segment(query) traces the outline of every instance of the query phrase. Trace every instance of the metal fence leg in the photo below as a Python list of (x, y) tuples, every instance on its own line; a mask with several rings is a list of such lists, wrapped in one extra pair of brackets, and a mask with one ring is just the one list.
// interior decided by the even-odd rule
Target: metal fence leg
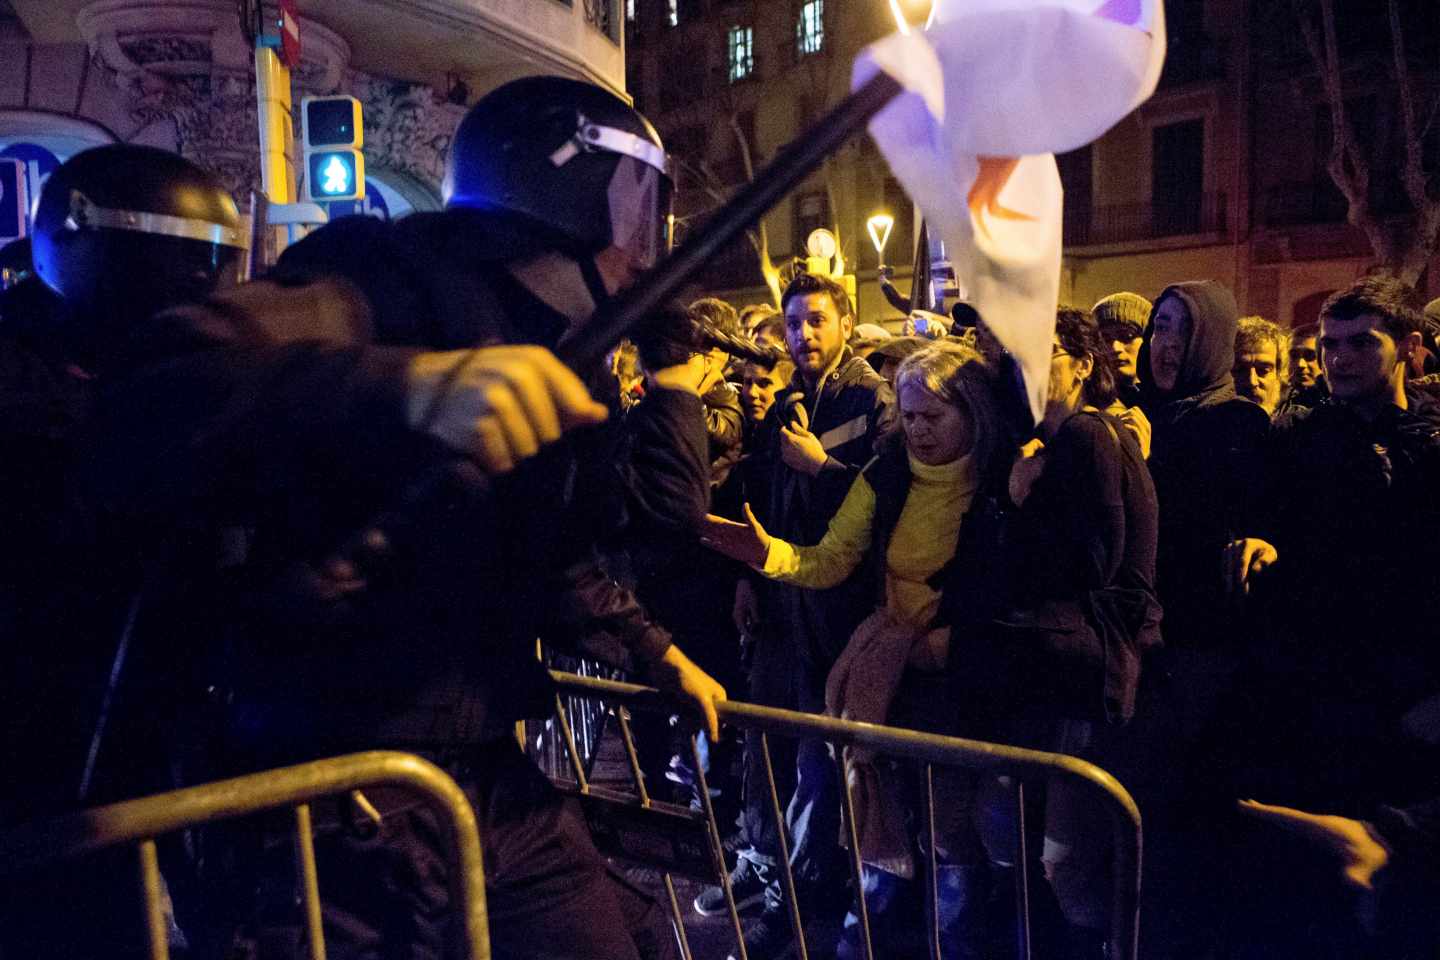
[(295, 847), (306, 927), (309, 960), (325, 960), (326, 954), (313, 839), (311, 810), (309, 804), (301, 804), (296, 807)]
[(1029, 867), (1026, 819), (1025, 787), (1023, 782), (1015, 779), (1013, 789), (1015, 816), (1015, 852), (1014, 879), (1017, 917), (1016, 925), (1017, 960), (1031, 960), (1031, 916), (1029, 896)]
[(579, 790), (583, 793), (589, 793), (588, 780), (582, 763), (578, 753), (574, 736), (569, 720), (568, 713), (561, 695), (557, 693), (555, 697), (556, 710), (573, 773)]
[(926, 898), (927, 944), (931, 960), (942, 960), (940, 938), (938, 894), (938, 862), (935, 819), (933, 771), (933, 765), (927, 762), (924, 766), (924, 815), (926, 827), (927, 859), (928, 877), (926, 887)]
[(642, 807), (650, 808), (651, 800), (646, 787), (630, 725), (629, 711), (624, 706), (618, 706), (615, 711), (630, 767), (632, 778)]
[(149, 949), (152, 960), (169, 960), (168, 932), (163, 905), (165, 896), (158, 864), (157, 848), (154, 839), (141, 840), (138, 846), (139, 867)]
[(831, 748), (835, 755), (841, 785), (844, 815), (851, 854), (851, 861), (866, 959), (875, 960), (874, 948), (863, 884), (863, 862), (859, 846), (858, 827), (855, 817), (854, 803), (843, 749), (835, 751), (832, 743)]
[(749, 960), (744, 940), (744, 934), (725, 862), (722, 842), (714, 812), (713, 802), (709, 792), (708, 783), (698, 745), (698, 737), (692, 733), (690, 737), (691, 754), (711, 839), (712, 857), (732, 920), (740, 960)]
[(681, 953), (682, 960), (694, 960), (688, 941), (683, 919), (671, 874), (667, 872), (663, 876), (664, 885), (667, 893), (672, 915), (672, 921)]
[(782, 883), (792, 928), (800, 960), (808, 960), (808, 952), (789, 853), (784, 817), (780, 806), (767, 734), (762, 731), (760, 740), (766, 773), (771, 810), (776, 822)]

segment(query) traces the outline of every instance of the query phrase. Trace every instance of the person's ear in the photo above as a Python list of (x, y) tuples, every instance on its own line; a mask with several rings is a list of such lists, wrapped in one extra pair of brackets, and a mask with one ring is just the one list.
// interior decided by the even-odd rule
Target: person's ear
[(1078, 380), (1081, 382), (1087, 381), (1094, 371), (1094, 358), (1087, 356), (1082, 359), (1078, 359), (1075, 364), (1075, 370)]

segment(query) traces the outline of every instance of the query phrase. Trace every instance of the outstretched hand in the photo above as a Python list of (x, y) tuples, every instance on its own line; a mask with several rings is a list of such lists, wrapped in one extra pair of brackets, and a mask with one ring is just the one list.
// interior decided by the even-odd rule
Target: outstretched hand
[(743, 508), (746, 522), (739, 523), (708, 513), (702, 523), (700, 540), (702, 544), (740, 562), (756, 567), (763, 567), (768, 553), (771, 539), (746, 502)]
[(1334, 815), (1320, 815), (1288, 807), (1265, 804), (1252, 800), (1239, 800), (1237, 805), (1241, 812), (1289, 831), (1334, 854), (1341, 864), (1344, 882), (1365, 890), (1372, 889), (1374, 876), (1389, 863), (1389, 850), (1374, 837), (1363, 822)]
[(723, 687), (695, 664), (673, 643), (660, 658), (649, 665), (650, 680), (660, 689), (689, 702), (703, 719), (706, 731), (713, 743), (720, 740), (719, 718), (715, 705), (728, 699)]

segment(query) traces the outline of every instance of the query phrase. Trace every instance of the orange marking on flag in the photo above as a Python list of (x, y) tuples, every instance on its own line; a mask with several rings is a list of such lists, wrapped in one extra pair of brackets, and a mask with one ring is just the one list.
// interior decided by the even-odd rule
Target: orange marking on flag
[(1093, 15), (1102, 18), (1111, 20), (1124, 25), (1131, 26), (1138, 25), (1141, 19), (1143, 10), (1140, 0), (1110, 0), (1100, 7)]
[(999, 203), (999, 196), (1019, 162), (1019, 157), (1002, 157), (980, 156), (978, 173), (967, 197), (969, 207), (979, 230), (989, 236), (982, 213), (988, 213), (1000, 219), (1035, 221), (1035, 217), (1005, 207)]

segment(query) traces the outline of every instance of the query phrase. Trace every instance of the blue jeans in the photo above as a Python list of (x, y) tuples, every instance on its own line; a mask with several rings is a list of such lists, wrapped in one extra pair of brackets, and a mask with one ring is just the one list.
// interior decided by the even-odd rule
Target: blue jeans
[[(839, 841), (841, 818), (841, 788), (836, 760), (829, 744), (823, 740), (801, 739), (795, 745), (795, 785), (785, 812), (785, 827), (790, 845), (789, 858), (796, 885), (803, 895), (832, 889), (843, 883), (844, 872)], [(797, 664), (794, 708), (803, 712), (820, 713), (824, 711), (824, 671), (810, 664)], [(778, 835), (768, 832), (750, 836), (751, 848), (740, 854), (755, 863), (768, 867), (777, 866), (779, 857)], [(767, 907), (778, 908), (783, 902), (783, 888), (777, 877), (769, 886), (766, 899)], [(763, 779), (749, 787), (768, 791)], [(768, 795), (763, 801), (768, 808)]]

